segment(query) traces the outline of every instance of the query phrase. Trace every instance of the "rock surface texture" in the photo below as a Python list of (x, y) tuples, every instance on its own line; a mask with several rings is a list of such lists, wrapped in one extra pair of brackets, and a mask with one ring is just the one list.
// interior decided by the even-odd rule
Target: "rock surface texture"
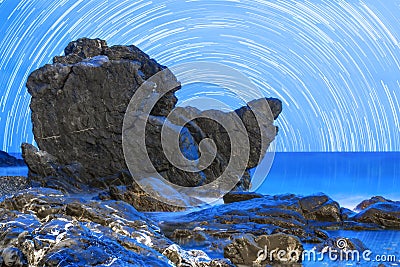
[[(32, 95), (31, 104), (33, 130), (38, 149), (28, 144), (22, 145), (23, 155), (29, 169), (29, 177), (34, 184), (58, 189), (64, 192), (85, 192), (113, 186), (131, 186), (133, 179), (128, 173), (122, 145), (122, 133), (124, 117), (130, 100), (140, 86), (149, 80), (154, 86), (153, 95), (163, 95), (151, 111), (146, 127), (146, 137), (147, 153), (136, 154), (135, 158), (148, 154), (155, 169), (167, 180), (177, 185), (191, 187), (207, 184), (218, 178), (228, 165), (231, 154), (228, 134), (219, 124), (212, 120), (199, 118), (193, 120), (182, 128), (180, 144), (181, 151), (189, 151), (191, 156), (200, 154), (199, 143), (205, 138), (212, 138), (218, 150), (217, 156), (207, 169), (195, 172), (183, 171), (175, 166), (165, 157), (161, 143), (161, 128), (176, 104), (175, 91), (180, 89), (180, 84), (171, 72), (134, 46), (108, 46), (104, 40), (82, 38), (69, 44), (65, 49), (65, 55), (55, 57), (52, 64), (45, 65), (32, 73), (27, 82), (28, 92)], [(180, 108), (180, 114), (185, 114), (189, 117), (210, 112), (215, 116), (222, 118), (228, 117), (235, 113), (242, 121), (249, 139), (250, 153), (246, 169), (255, 167), (276, 135), (276, 127), (272, 124), (282, 110), (281, 100), (270, 98), (262, 115), (269, 120), (266, 125), (258, 125), (255, 115), (247, 105), (231, 113), (216, 111), (200, 111), (194, 108)], [(248, 190), (250, 183), (250, 176), (246, 170), (243, 177), (236, 180), (238, 190)], [(172, 89), (166, 94), (162, 94), (162, 89), (167, 86)], [(265, 99), (249, 102), (257, 106)], [(261, 135), (267, 137), (262, 148)], [(152, 76), (161, 72), (160, 76)], [(144, 207), (135, 206), (139, 209)]]
[[(159, 226), (166, 236), (178, 244), (182, 245), (193, 244), (208, 254), (215, 255), (223, 255), (239, 266), (265, 266), (291, 262), (295, 264), (299, 262), (297, 257), (303, 251), (303, 245), (312, 244), (316, 246), (317, 251), (322, 251), (324, 247), (336, 248), (341, 245), (340, 240), (344, 240), (344, 244), (341, 248), (345, 250), (357, 249), (362, 252), (367, 248), (361, 241), (337, 236), (327, 230), (349, 230), (356, 231), (369, 230), (400, 229), (399, 212), (400, 205), (392, 202), (386, 203), (378, 203), (359, 213), (352, 212), (339, 206), (339, 204), (327, 196), (321, 193), (309, 196), (302, 196), (290, 194), (271, 196), (265, 196), (255, 195), (250, 198), (248, 193), (243, 193), (243, 198), (238, 197), (242, 193), (235, 193), (232, 202), (188, 214), (178, 215), (168, 220), (161, 220)], [(263, 254), (267, 246), (269, 253)], [(281, 250), (286, 252), (275, 254)], [(156, 218), (157, 214), (149, 216)], [(279, 259), (278, 255), (284, 257)]]
[(186, 250), (175, 244), (161, 233), (159, 227), (154, 222), (125, 202), (112, 200), (104, 201), (89, 198), (69, 197), (59, 191), (47, 188), (37, 188), (21, 191), (0, 201), (0, 262), (4, 262), (2, 266), (144, 266), (172, 266), (171, 262), (175, 263), (175, 266), (215, 267), (220, 266), (231, 266), (229, 261), (225, 260), (211, 259), (205, 252), (193, 250)]
[[(48, 188), (30, 188), (0, 198), (0, 262), (5, 266), (172, 266), (186, 267), (273, 266), (301, 266), (299, 261), (304, 245), (312, 243), (318, 253), (330, 248), (337, 251), (344, 250), (355, 250), (363, 251), (368, 248), (359, 240), (331, 235), (330, 229), (371, 230), (381, 230), (387, 228), (400, 229), (399, 212), (399, 205), (394, 203), (386, 204), (378, 203), (359, 213), (338, 221), (333, 220), (344, 209), (331, 204), (333, 200), (322, 194), (305, 197), (294, 195), (262, 196), (221, 205), (190, 213), (140, 213), (129, 203), (129, 199), (115, 201), (104, 195), (66, 195), (60, 191)], [(311, 206), (313, 211), (324, 211), (323, 216), (314, 215), (307, 219)]]

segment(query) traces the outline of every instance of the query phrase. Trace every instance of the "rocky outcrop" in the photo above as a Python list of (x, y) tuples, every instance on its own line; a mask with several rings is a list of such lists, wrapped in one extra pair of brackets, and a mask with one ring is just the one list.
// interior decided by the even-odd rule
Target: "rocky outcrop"
[(338, 203), (334, 201), (324, 194), (318, 194), (302, 198), (299, 201), (302, 211), (304, 215), (307, 220), (311, 220), (327, 222), (338, 222), (342, 221), (341, 216), (340, 207)]
[[(286, 237), (291, 236), (298, 238), (302, 244), (311, 243), (319, 244), (318, 247), (329, 246), (334, 247), (334, 243), (338, 238), (334, 239), (327, 230), (349, 230), (358, 231), (367, 230), (400, 229), (399, 214), (399, 207), (392, 203), (377, 203), (368, 209), (357, 214), (339, 206), (337, 202), (322, 193), (309, 196), (302, 196), (290, 194), (271, 196), (258, 196), (244, 200), (252, 194), (235, 192), (233, 196), (235, 201), (188, 214), (177, 216), (170, 220), (164, 220), (158, 224), (167, 237), (181, 245), (190, 244), (195, 244), (204, 251), (226, 256), (235, 263), (245, 264), (256, 259), (255, 255), (260, 246), (253, 240), (264, 235), (268, 236), (280, 234)], [(362, 248), (362, 245), (353, 240), (348, 240), (348, 249), (355, 248)], [(246, 259), (245, 255), (253, 255)], [(243, 194), (242, 200), (238, 195)]]
[(390, 229), (400, 229), (400, 204), (392, 201), (393, 202), (378, 202), (370, 206), (359, 213), (353, 216), (351, 219), (361, 223), (370, 223), (374, 224)]
[[(210, 183), (220, 176), (228, 166), (231, 158), (237, 158), (236, 152), (231, 150), (228, 132), (216, 121), (237, 116), (245, 127), (244, 133), (249, 139), (249, 157), (244, 169), (255, 167), (276, 135), (277, 130), (272, 121), (277, 118), (282, 109), (281, 100), (271, 98), (252, 101), (246, 106), (232, 112), (210, 111), (200, 111), (194, 108), (175, 108), (177, 100), (174, 93), (181, 88), (175, 76), (166, 67), (159, 64), (135, 46), (108, 46), (104, 40), (82, 38), (69, 44), (64, 51), (66, 55), (54, 57), (53, 64), (46, 65), (31, 73), (27, 83), (28, 91), (31, 95), (31, 107), (33, 130), (38, 149), (26, 143), (22, 147), (24, 159), (29, 169), (29, 177), (34, 185), (54, 188), (67, 192), (85, 192), (112, 187), (125, 186), (130, 190), (133, 179), (128, 170), (122, 145), (123, 123), (129, 102), (140, 86), (152, 85), (151, 96), (162, 96), (152, 109), (146, 122), (146, 152), (136, 153), (133, 157), (140, 163), (142, 156), (149, 156), (156, 172), (175, 185), (193, 187)], [(179, 148), (187, 159), (196, 160), (199, 155), (206, 152), (201, 145), (203, 139), (212, 139), (217, 149), (216, 157), (205, 170), (185, 171), (177, 167), (165, 156), (161, 142), (161, 128), (165, 127), (173, 131), (181, 124)], [(236, 190), (248, 190), (250, 186), (250, 174), (245, 169), (243, 178), (231, 175), (237, 184)], [(259, 123), (256, 115), (250, 107), (257, 107), (267, 123)], [(140, 169), (144, 164), (139, 164), (133, 175), (142, 178), (143, 174)], [(174, 108), (180, 116), (166, 118)], [(200, 118), (211, 114), (216, 120)], [(172, 90), (165, 93), (166, 86)], [(232, 127), (237, 128), (233, 122), (229, 122)], [(144, 174), (150, 179), (155, 176)], [(140, 198), (143, 194), (134, 196)], [(164, 207), (160, 210), (169, 210)]]
[(231, 266), (228, 260), (211, 259), (206, 253), (195, 250), (186, 250), (175, 244), (161, 233), (156, 223), (137, 211), (130, 205), (122, 201), (105, 201), (93, 200), (89, 198), (69, 197), (59, 191), (46, 188), (36, 188), (22, 191), (0, 201), (0, 262), (4, 261), (2, 266), (153, 266), (171, 266), (172, 261), (177, 266), (209, 267), (218, 266)]
[[(264, 266), (299, 262), (305, 243), (315, 243), (315, 252), (323, 252), (329, 250), (351, 256), (348, 251), (356, 250), (361, 252), (367, 249), (359, 240), (333, 236), (326, 229), (374, 230), (387, 228), (400, 229), (397, 203), (377, 203), (357, 214), (350, 213), (347, 209), (339, 208), (341, 221), (332, 221), (337, 212), (334, 208), (325, 209), (325, 205), (335, 202), (324, 194), (318, 194), (304, 197), (290, 194), (274, 196), (264, 196), (211, 207), (196, 212), (186, 213), (140, 213), (127, 202), (134, 201), (130, 195), (120, 196), (118, 201), (111, 199), (111, 195), (104, 190), (104, 194), (66, 195), (57, 190), (46, 188), (34, 188), (22, 190), (11, 195), (0, 198), (0, 262), (13, 264), (11, 266), (96, 266), (192, 266), (196, 267), (239, 266)], [(324, 211), (324, 216), (309, 216), (310, 211)], [(120, 186), (118, 194), (128, 194)], [(334, 213), (327, 217), (327, 212)]]
[[(262, 196), (230, 203), (175, 217), (171, 221), (166, 220), (158, 224), (165, 235), (179, 244), (193, 244), (205, 251), (220, 254), (229, 252), (229, 259), (237, 263), (246, 261), (240, 253), (232, 252), (240, 246), (236, 241), (244, 236), (250, 235), (257, 237), (265, 235), (292, 236), (304, 243), (320, 243), (330, 237), (323, 229), (329, 229), (334, 226), (339, 228), (348, 223), (341, 220), (337, 222), (332, 220), (339, 211), (332, 208), (326, 209), (325, 205), (334, 201), (325, 195), (319, 194), (305, 197), (294, 195)], [(251, 238), (246, 238), (246, 244), (242, 243), (243, 247), (253, 244), (256, 249), (250, 249), (252, 253), (251, 261), (255, 261), (258, 257), (253, 257), (259, 246), (254, 244)], [(310, 216), (310, 211), (325, 211), (325, 216)], [(333, 212), (332, 216), (326, 216), (327, 212)], [(249, 193), (243, 193), (244, 197), (248, 197)], [(239, 193), (235, 193), (237, 199)], [(229, 248), (225, 247), (233, 243)]]
[(0, 197), (6, 195), (13, 194), (21, 190), (29, 188), (31, 184), (26, 177), (20, 176), (0, 176)]
[(266, 264), (282, 263), (291, 264), (301, 262), (302, 258), (303, 247), (299, 239), (291, 235), (279, 234), (274, 234), (272, 235), (263, 235), (256, 237), (252, 235), (245, 235), (234, 239), (233, 242), (226, 246), (224, 250), (224, 256), (233, 262), (231, 263), (248, 266), (266, 266)]
[(16, 158), (3, 151), (0, 151), (0, 167), (5, 167), (20, 166), (24, 166), (25, 164), (23, 160), (19, 159)]
[(394, 201), (385, 198), (381, 196), (374, 196), (367, 200), (365, 200), (358, 204), (355, 209), (357, 211), (361, 211), (366, 209), (372, 205), (376, 203), (387, 202), (394, 203)]
[[(99, 187), (103, 185), (95, 183), (103, 177), (111, 176), (126, 168), (122, 147), (122, 123), (126, 109), (131, 98), (139, 86), (148, 78), (164, 68), (134, 46), (123, 46), (108, 47), (104, 41), (96, 39), (81, 39), (70, 43), (65, 50), (65, 57), (54, 57), (53, 64), (49, 64), (35, 71), (29, 76), (27, 84), (28, 90), (32, 97), (30, 106), (32, 113), (33, 132), (40, 151), (39, 157), (44, 156), (44, 161), (51, 157), (51, 165), (56, 166), (73, 166), (74, 171), (79, 172), (79, 178), (87, 184)], [(172, 93), (163, 98), (153, 111), (152, 115), (161, 116), (169, 112), (174, 106), (177, 100)], [(34, 170), (37, 159), (33, 160), (26, 156), (31, 154), (24, 153), (30, 170), (30, 176), (48, 177), (47, 173)], [(177, 90), (180, 85), (175, 79)]]

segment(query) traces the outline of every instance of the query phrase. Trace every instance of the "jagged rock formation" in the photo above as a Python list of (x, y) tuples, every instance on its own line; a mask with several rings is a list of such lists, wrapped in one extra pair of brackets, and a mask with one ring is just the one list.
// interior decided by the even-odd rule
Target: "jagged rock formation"
[(370, 206), (359, 213), (353, 216), (352, 219), (358, 222), (363, 223), (367, 223), (379, 225), (385, 228), (390, 229), (400, 229), (400, 202), (388, 201), (386, 202), (378, 202)]
[[(298, 263), (302, 260), (301, 256), (303, 251), (303, 247), (299, 239), (291, 235), (279, 234), (275, 234), (271, 235), (263, 235), (256, 237), (252, 235), (245, 235), (235, 238), (232, 243), (226, 246), (224, 250), (224, 256), (230, 259), (233, 263), (248, 266), (266, 266), (266, 264), (281, 263), (285, 263), (289, 264)], [(288, 252), (283, 255), (282, 251)]]
[[(161, 144), (161, 129), (167, 116), (174, 108), (177, 101), (174, 92), (180, 89), (180, 84), (171, 72), (134, 46), (108, 46), (104, 40), (83, 38), (70, 43), (65, 49), (65, 55), (54, 57), (53, 63), (40, 68), (30, 75), (27, 82), (28, 92), (32, 95), (31, 104), (33, 130), (38, 149), (28, 144), (22, 145), (23, 155), (29, 169), (29, 177), (34, 184), (59, 189), (65, 192), (89, 191), (98, 188), (107, 188), (111, 186), (131, 186), (133, 179), (128, 174), (122, 146), (122, 132), (124, 116), (130, 100), (140, 86), (151, 78), (154, 88), (153, 93), (162, 95), (163, 86), (173, 88), (161, 98), (151, 111), (146, 128), (146, 138), (147, 152), (157, 172), (169, 181), (177, 185), (191, 187), (209, 183), (217, 178), (225, 169), (228, 164), (231, 154), (228, 135), (217, 122), (207, 119), (195, 119), (183, 127), (180, 145), (183, 150), (199, 153), (199, 144), (203, 138), (210, 138), (215, 142), (218, 152), (212, 164), (202, 172), (185, 172), (172, 165), (164, 155)], [(216, 117), (232, 116), (234, 112), (243, 122), (249, 137), (250, 151), (247, 169), (254, 167), (258, 164), (270, 142), (275, 138), (276, 128), (272, 121), (277, 118), (282, 109), (281, 100), (268, 99), (269, 108), (264, 107), (263, 114), (269, 123), (260, 126), (248, 105), (230, 113), (212, 111)], [(236, 187), (241, 190), (247, 190), (250, 185), (250, 176), (246, 171)], [(179, 111), (190, 116), (204, 114), (195, 108), (186, 108)], [(261, 144), (261, 135), (266, 136), (266, 143)], [(256, 100), (249, 104), (258, 105), (261, 101)], [(156, 77), (152, 76), (160, 71), (164, 74)]]
[[(378, 230), (387, 228), (400, 229), (399, 205), (392, 202), (375, 204), (364, 211), (346, 218), (340, 213), (340, 221), (332, 220), (344, 209), (331, 204), (333, 200), (322, 194), (305, 197), (294, 195), (263, 196), (222, 205), (187, 214), (175, 213), (171, 214), (149, 213), (145, 214), (138, 211), (125, 201), (118, 201), (87, 195), (66, 195), (59, 191), (47, 188), (33, 188), (16, 192), (12, 195), (0, 198), (0, 262), (8, 266), (159, 266), (228, 267), (243, 264), (247, 266), (264, 266), (297, 261), (296, 255), (301, 255), (304, 243), (315, 243), (318, 252), (330, 248), (336, 251), (350, 249), (365, 250), (365, 245), (358, 240), (333, 236), (323, 229)], [(294, 252), (286, 255), (276, 254), (280, 250)], [(310, 217), (310, 206), (313, 215)], [(194, 243), (197, 249), (192, 249)], [(266, 247), (269, 253), (265, 255)]]
[[(108, 47), (103, 40), (79, 39), (78, 41), (70, 43), (65, 50), (65, 57), (55, 57), (52, 64), (47, 65), (35, 71), (29, 76), (27, 84), (28, 91), (32, 96), (31, 105), (33, 129), (36, 142), (42, 153), (52, 157), (52, 165), (73, 166), (74, 172), (79, 172), (78, 176), (88, 184), (126, 169), (121, 143), (123, 118), (128, 104), (136, 89), (148, 78), (164, 68), (134, 46), (120, 46)], [(172, 92), (164, 97), (153, 111), (153, 115), (161, 116), (169, 112), (174, 106), (177, 100)], [(31, 176), (37, 175), (45, 177), (49, 174), (35, 171), (29, 158), (26, 153), (25, 158), (31, 171)], [(102, 186), (94, 182), (93, 186)]]
[(377, 203), (381, 203), (386, 202), (393, 203), (394, 201), (387, 199), (381, 196), (374, 196), (367, 200), (365, 200), (358, 204), (355, 209), (357, 211), (361, 211), (366, 209), (372, 205), (376, 204)]
[[(46, 188), (35, 188), (19, 191), (14, 194), (0, 199), (0, 262), (13, 262), (13, 266), (106, 266), (163, 266), (226, 267), (243, 264), (247, 266), (263, 266), (298, 261), (296, 255), (301, 256), (304, 243), (314, 243), (318, 252), (331, 248), (336, 251), (351, 249), (363, 251), (367, 248), (359, 240), (333, 236), (326, 229), (376, 230), (387, 228), (400, 229), (398, 204), (391, 203), (378, 203), (350, 218), (332, 221), (338, 212), (334, 205), (329, 205), (333, 200), (322, 194), (304, 197), (295, 195), (264, 196), (222, 205), (183, 215), (179, 214), (141, 213), (126, 202), (99, 198), (95, 196), (68, 196), (57, 190)], [(311, 206), (313, 211), (322, 211), (320, 215), (307, 219)], [(293, 252), (285, 255), (277, 254), (279, 250)], [(197, 250), (189, 249), (195, 243)]]
[(177, 266), (211, 267), (224, 266), (233, 266), (226, 260), (211, 259), (206, 253), (194, 250), (185, 250), (164, 236), (155, 222), (138, 212), (130, 205), (124, 202), (111, 200), (105, 201), (87, 198), (69, 197), (59, 191), (46, 188), (37, 188), (21, 191), (12, 196), (0, 200), (0, 262), (1, 266), (150, 266), (172, 266), (171, 261)]
[(8, 194), (12, 194), (19, 191), (20, 190), (25, 189), (30, 187), (31, 185), (27, 178), (22, 176), (0, 176), (0, 197)]
[[(315, 244), (318, 252), (327, 247), (340, 252), (338, 245), (342, 250), (356, 249), (361, 252), (365, 250), (365, 246), (358, 240), (339, 237), (331, 232), (324, 230), (350, 230), (354, 231), (392, 229), (400, 229), (399, 204), (394, 202), (376, 203), (360, 213), (355, 213), (340, 207), (338, 203), (322, 193), (309, 196), (302, 196), (290, 194), (271, 196), (250, 195), (246, 193), (234, 193), (232, 197), (233, 202), (178, 216), (160, 222), (159, 226), (165, 235), (175, 242), (181, 245), (192, 244), (209, 254), (220, 255), (230, 259), (234, 264), (243, 264), (247, 266), (262, 266), (279, 263), (275, 253), (265, 258), (258, 253), (268, 243), (269, 252), (276, 252), (276, 248), (301, 254), (303, 244)], [(345, 240), (344, 246), (337, 240)], [(239, 194), (244, 194), (241, 199)]]

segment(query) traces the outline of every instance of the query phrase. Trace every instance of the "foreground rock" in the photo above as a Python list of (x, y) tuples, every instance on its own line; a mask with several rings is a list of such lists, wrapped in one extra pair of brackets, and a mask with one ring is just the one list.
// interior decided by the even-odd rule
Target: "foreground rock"
[[(294, 195), (264, 196), (231, 203), (214, 207), (175, 218), (171, 221), (160, 222), (160, 227), (167, 237), (182, 245), (189, 244), (194, 244), (208, 253), (229, 254), (232, 261), (239, 263), (240, 261), (247, 262), (243, 255), (237, 254), (240, 259), (234, 259), (234, 248), (239, 249), (236, 240), (244, 235), (250, 235), (257, 237), (268, 235), (282, 234), (286, 238), (292, 236), (304, 243), (320, 243), (329, 238), (328, 234), (322, 229), (336, 227), (343, 227), (344, 222), (340, 218), (340, 208), (338, 204), (324, 194), (319, 194), (306, 197)], [(251, 260), (255, 261), (253, 248), (249, 248), (252, 252)], [(226, 250), (233, 241), (233, 248)], [(246, 192), (243, 197), (249, 197)], [(249, 241), (249, 245), (255, 242)], [(333, 213), (328, 216), (328, 212)], [(338, 217), (340, 221), (336, 221)]]
[(230, 266), (230, 261), (211, 259), (204, 252), (187, 250), (183, 249), (164, 236), (154, 222), (135, 210), (131, 205), (121, 201), (104, 201), (67, 197), (59, 191), (46, 188), (24, 190), (0, 201), (0, 253), (5, 266), (167, 266), (171, 266), (171, 262), (176, 263), (176, 266), (194, 266), (198, 267), (217, 266)]
[[(315, 243), (316, 252), (322, 252), (330, 249), (338, 253), (356, 250), (361, 252), (367, 249), (359, 240), (332, 236), (323, 229), (348, 229), (355, 230), (392, 228), (400, 229), (397, 203), (376, 203), (360, 213), (344, 217), (342, 211), (349, 215), (348, 210), (336, 206), (335, 202), (324, 194), (318, 194), (306, 197), (293, 195), (264, 196), (217, 206), (190, 213), (140, 213), (127, 202), (111, 200), (106, 193), (99, 198), (97, 194), (89, 195), (66, 195), (57, 190), (46, 188), (25, 189), (0, 199), (0, 261), (7, 262), (14, 266), (174, 266), (213, 267), (224, 266), (278, 266), (282, 263), (292, 263), (288, 266), (299, 266), (304, 243)], [(341, 220), (336, 222), (338, 212)]]
[[(151, 111), (146, 126), (146, 151), (140, 151), (129, 158), (139, 162), (134, 174), (136, 178), (151, 179), (156, 177), (147, 171), (147, 165), (142, 163), (142, 157), (149, 156), (156, 172), (175, 185), (191, 187), (207, 184), (219, 177), (227, 167), (231, 157), (236, 159), (239, 152), (230, 151), (229, 137), (227, 132), (221, 125), (210, 119), (197, 118), (192, 120), (193, 116), (212, 115), (218, 119), (238, 117), (245, 127), (243, 134), (248, 137), (250, 150), (248, 160), (245, 164), (243, 177), (235, 174), (231, 175), (234, 182), (228, 191), (237, 183), (236, 190), (248, 190), (250, 183), (250, 174), (245, 170), (256, 166), (275, 137), (277, 130), (273, 123), (283, 108), (280, 100), (271, 98), (251, 101), (249, 105), (229, 113), (217, 111), (200, 111), (194, 108), (177, 108), (180, 115), (166, 119), (174, 108), (177, 100), (174, 94), (181, 87), (175, 76), (165, 67), (159, 64), (135, 46), (108, 46), (104, 40), (83, 38), (70, 43), (65, 50), (65, 56), (54, 57), (53, 64), (46, 65), (31, 73), (27, 83), (28, 91), (31, 95), (31, 110), (34, 136), (39, 149), (27, 144), (22, 145), (24, 159), (29, 169), (29, 177), (34, 185), (55, 188), (69, 193), (95, 191), (102, 188), (125, 186), (130, 190), (133, 179), (129, 174), (122, 146), (123, 123), (129, 102), (140, 86), (153, 86), (149, 96), (162, 96)], [(180, 122), (184, 126), (179, 133), (179, 148), (187, 159), (195, 160), (199, 157), (201, 141), (206, 138), (213, 139), (217, 149), (216, 157), (204, 171), (198, 165), (194, 171), (183, 171), (170, 162), (165, 155), (161, 143), (161, 128), (164, 126), (174, 132)], [(260, 124), (250, 106), (260, 108), (260, 115), (266, 122)], [(151, 198), (150, 195), (140, 192), (134, 198)], [(171, 210), (159, 204), (157, 210)], [(167, 89), (173, 90), (163, 95)], [(136, 139), (131, 146), (136, 147)], [(172, 203), (177, 207), (181, 203)], [(206, 149), (203, 154), (211, 152)], [(261, 144), (261, 136), (265, 137)], [(149, 210), (150, 206), (143, 209)]]
[[(335, 241), (325, 230), (354, 230), (358, 231), (367, 230), (400, 229), (399, 212), (399, 205), (391, 203), (378, 203), (363, 211), (358, 214), (349, 210), (340, 207), (338, 203), (321, 193), (305, 197), (291, 194), (272, 196), (260, 196), (256, 194), (243, 193), (241, 198), (239, 193), (231, 193), (234, 197), (232, 202), (185, 215), (175, 217), (171, 220), (167, 220), (160, 222), (159, 226), (168, 237), (179, 244), (184, 245), (193, 244), (208, 253), (224, 255), (235, 263), (245, 264), (255, 260), (254, 255), (259, 247), (253, 240), (265, 235), (283, 234), (287, 240), (291, 235), (304, 243), (326, 244), (328, 246)], [(361, 249), (362, 247), (357, 241), (347, 240), (350, 249), (354, 246)], [(244, 255), (252, 255), (248, 257)]]
[(301, 262), (302, 258), (303, 247), (299, 239), (291, 235), (279, 234), (274, 234), (272, 235), (263, 235), (256, 237), (252, 235), (245, 235), (234, 239), (233, 242), (224, 248), (224, 256), (229, 259), (235, 264), (239, 264), (247, 266), (266, 266), (266, 264), (281, 263), (289, 264)]
[(31, 187), (31, 183), (28, 181), (27, 177), (19, 176), (0, 176), (0, 197), (6, 195), (14, 194), (16, 192)]
[(21, 166), (25, 166), (25, 164), (23, 160), (19, 159), (16, 158), (3, 151), (0, 151), (0, 167), (4, 167)]
[[(24, 158), (28, 165), (30, 172), (30, 177), (34, 180), (50, 176), (59, 176), (60, 180), (69, 175), (68, 170), (73, 173), (72, 177), (77, 179), (85, 185), (100, 187), (104, 187), (104, 177), (115, 175), (126, 167), (121, 144), (123, 119), (126, 109), (131, 98), (139, 86), (147, 79), (164, 68), (134, 46), (118, 46), (108, 47), (105, 41), (97, 39), (81, 39), (70, 43), (65, 50), (65, 57), (55, 57), (52, 64), (47, 65), (35, 71), (29, 76), (27, 84), (28, 90), (32, 97), (30, 106), (32, 114), (33, 132), (41, 153), (36, 153), (36, 158), (32, 159), (32, 153), (24, 153)], [(164, 97), (153, 111), (153, 115), (161, 116), (170, 112), (177, 100), (172, 92)], [(56, 171), (60, 165), (62, 174), (42, 172), (43, 167), (39, 165), (37, 157), (43, 157), (42, 162), (48, 162), (51, 158), (51, 164)], [(117, 185), (126, 183), (126, 181), (114, 181)], [(180, 87), (175, 77), (176, 90)], [(63, 169), (68, 169), (65, 175)]]

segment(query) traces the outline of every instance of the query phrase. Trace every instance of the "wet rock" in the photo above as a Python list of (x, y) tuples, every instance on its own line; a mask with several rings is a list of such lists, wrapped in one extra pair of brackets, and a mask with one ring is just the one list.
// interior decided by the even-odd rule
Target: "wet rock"
[[(228, 260), (211, 259), (204, 251), (183, 249), (164, 236), (156, 223), (124, 201), (104, 200), (94, 200), (87, 196), (68, 196), (57, 190), (46, 188), (34, 188), (24, 190), (0, 200), (0, 252), (3, 251), (3, 260), (9, 260), (4, 253), (9, 248), (18, 251), (18, 259), (25, 259), (25, 263), (31, 266), (155, 266), (171, 266), (171, 262), (181, 263), (175, 266), (186, 266), (203, 267), (232, 266)], [(24, 265), (11, 265), (15, 266), (26, 266)]]
[[(324, 201), (317, 197), (318, 201), (310, 201), (310, 197), (305, 197), (294, 195), (279, 195), (275, 196), (265, 196), (258, 198), (221, 205), (206, 209), (173, 219), (173, 221), (163, 221), (159, 225), (167, 237), (182, 245), (193, 242), (206, 251), (213, 251), (221, 254), (228, 241), (234, 239), (237, 235), (250, 234), (257, 236), (261, 235), (280, 234), (290, 235), (298, 237), (302, 242), (311, 243), (320, 243), (328, 238), (328, 234), (322, 230), (327, 216), (306, 218), (303, 208), (310, 207), (305, 211), (312, 210), (319, 210), (319, 207), (331, 202), (331, 199), (323, 197)], [(342, 226), (342, 222), (328, 222), (339, 228)], [(301, 206), (300, 201), (304, 199), (310, 206)], [(200, 234), (208, 238), (203, 241), (199, 238), (197, 238)], [(314, 219), (322, 218), (322, 223)], [(338, 210), (332, 210), (335, 214)]]
[(25, 164), (23, 160), (19, 159), (16, 158), (3, 151), (0, 151), (0, 167), (4, 167), (19, 166), (24, 166)]
[(341, 222), (341, 216), (340, 207), (338, 203), (334, 201), (324, 194), (321, 193), (316, 195), (305, 197), (299, 200), (304, 215), (306, 219), (318, 221), (323, 222)]
[(370, 206), (376, 203), (385, 202), (395, 203), (396, 202), (385, 198), (381, 196), (375, 196), (367, 200), (365, 200), (358, 204), (355, 209), (356, 211), (360, 211), (364, 210)]
[(66, 265), (83, 266), (93, 266), (105, 264), (144, 266), (170, 266), (167, 258), (163, 257), (161, 253), (166, 247), (170, 246), (172, 242), (160, 234), (157, 226), (143, 215), (139, 213), (131, 206), (123, 202), (109, 201), (102, 202), (68, 198), (59, 191), (43, 188), (23, 191), (0, 202), (0, 208), (3, 212), (0, 218), (0, 248), (16, 247), (25, 254), (30, 266), (62, 266)]
[(20, 176), (0, 176), (0, 197), (4, 195), (11, 194), (12, 194), (20, 190), (22, 190), (30, 187), (31, 185), (30, 181), (26, 177)]
[(370, 206), (351, 218), (355, 221), (363, 223), (370, 223), (378, 225), (386, 228), (393, 229), (400, 229), (400, 204), (391, 202), (379, 202)]
[(167, 248), (166, 248), (163, 254), (169, 258), (175, 266), (188, 266), (199, 265), (203, 262), (207, 262), (211, 261), (207, 254), (200, 250), (194, 250), (188, 251), (184, 250), (175, 244), (174, 244)]
[[(156, 199), (148, 194), (149, 193), (144, 192), (137, 186), (112, 186), (109, 192), (111, 199), (124, 201), (130, 204), (140, 211), (180, 211), (186, 209), (181, 206), (187, 206), (191, 203), (183, 203), (184, 199), (183, 197), (179, 198), (180, 194), (178, 192), (171, 190), (173, 194), (167, 194), (160, 196), (160, 198)], [(158, 200), (164, 196), (176, 197), (175, 201), (180, 206), (174, 206)], [(193, 200), (192, 205), (195, 206), (201, 203), (199, 201)]]
[(293, 236), (284, 234), (276, 234), (272, 235), (264, 235), (256, 237), (252, 235), (245, 235), (234, 239), (232, 243), (225, 247), (224, 252), (224, 256), (230, 259), (235, 264), (240, 264), (248, 266), (264, 266), (269, 263), (294, 263), (301, 262), (303, 247), (299, 239)]
[(26, 259), (22, 252), (22, 251), (17, 248), (13, 247), (7, 247), (1, 251), (1, 258), (0, 263), (2, 262), (1, 266), (12, 267), (23, 267), (28, 266)]
[(263, 196), (263, 195), (253, 192), (237, 192), (233, 191), (226, 194), (224, 195), (223, 199), (225, 204), (236, 202), (249, 200), (255, 198), (262, 198)]
[(191, 231), (192, 230), (184, 229), (177, 229), (173, 232), (172, 237), (175, 240), (184, 240), (183, 243), (186, 241), (200, 242), (207, 241), (208, 239), (208, 235), (207, 235), (202, 231), (198, 231), (195, 229)]
[(235, 264), (243, 264), (248, 266), (252, 266), (257, 259), (261, 251), (262, 252), (264, 248), (255, 242), (255, 236), (247, 234), (249, 235), (245, 235), (235, 238), (233, 242), (224, 248), (224, 257), (228, 258)]

